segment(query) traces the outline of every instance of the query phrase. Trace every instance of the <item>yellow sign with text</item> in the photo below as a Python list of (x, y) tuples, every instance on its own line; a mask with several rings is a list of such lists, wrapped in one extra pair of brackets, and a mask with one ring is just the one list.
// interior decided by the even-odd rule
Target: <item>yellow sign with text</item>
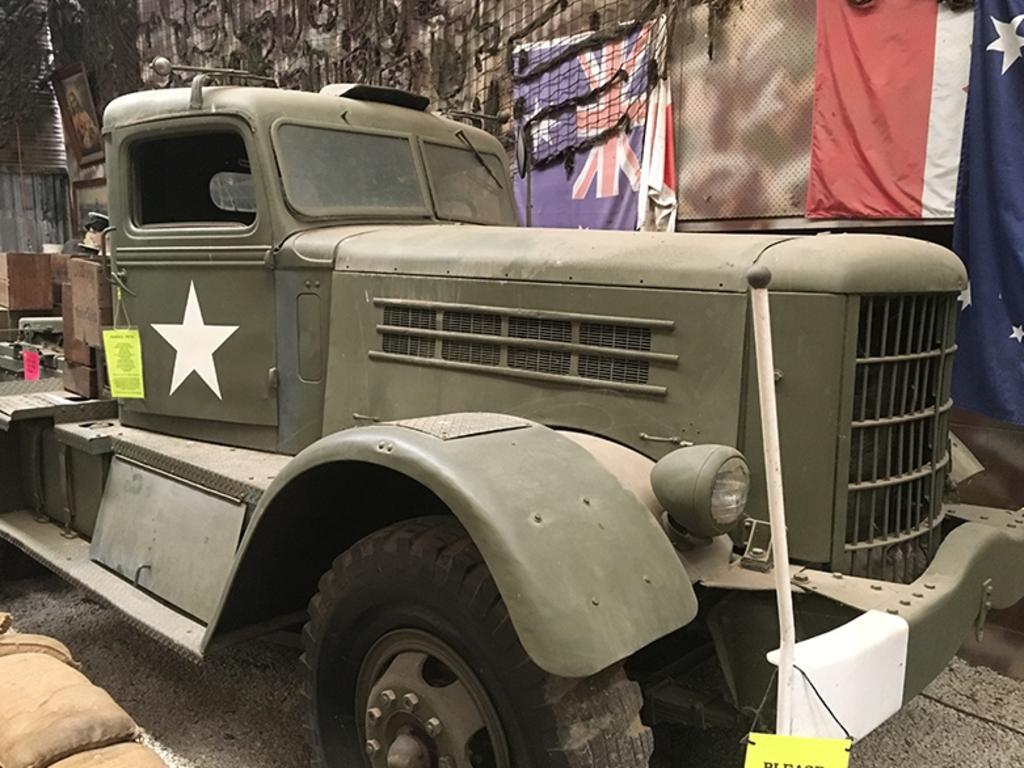
[(141, 343), (138, 328), (123, 328), (103, 330), (103, 342), (108, 376), (112, 397), (119, 399), (141, 399), (145, 397)]
[(848, 739), (830, 739), (751, 733), (748, 738), (748, 743), (744, 768), (848, 768), (852, 741)]

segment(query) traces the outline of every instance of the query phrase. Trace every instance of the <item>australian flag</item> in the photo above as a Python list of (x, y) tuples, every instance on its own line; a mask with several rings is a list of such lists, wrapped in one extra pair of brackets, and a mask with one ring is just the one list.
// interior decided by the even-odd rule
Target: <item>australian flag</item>
[[(615, 40), (596, 46), (587, 46), (587, 34), (521, 45), (515, 53), (516, 80), (513, 97), (519, 106), (519, 129), (528, 123), (526, 134), (534, 162), (541, 164), (530, 172), (530, 181), (517, 177), (516, 194), (523, 221), (535, 226), (636, 229), (648, 88), (651, 24), (646, 24)], [(593, 144), (579, 151), (573, 149), (589, 141)], [(558, 158), (556, 162), (544, 164), (550, 158)]]
[(953, 395), (957, 405), (1006, 422), (1024, 425), (1024, 152), (1021, 145), (1024, 134), (1024, 0), (978, 0), (975, 11), (971, 68), (954, 225), (954, 249), (966, 264), (970, 284), (961, 296), (958, 351), (954, 369)]

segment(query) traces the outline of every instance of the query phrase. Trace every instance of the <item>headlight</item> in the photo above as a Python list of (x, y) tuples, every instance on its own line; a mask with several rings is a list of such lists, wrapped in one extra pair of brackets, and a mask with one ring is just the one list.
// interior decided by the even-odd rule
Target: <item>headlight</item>
[(719, 445), (702, 445), (677, 449), (656, 462), (651, 475), (651, 482), (655, 495), (668, 513), (673, 523), (695, 536), (709, 538), (725, 533), (742, 517), (749, 493), (750, 475), (746, 461), (740, 452), (731, 447)]

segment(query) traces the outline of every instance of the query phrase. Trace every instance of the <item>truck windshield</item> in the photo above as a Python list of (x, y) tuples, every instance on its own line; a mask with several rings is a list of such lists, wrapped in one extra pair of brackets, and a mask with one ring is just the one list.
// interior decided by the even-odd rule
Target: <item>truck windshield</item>
[(278, 155), (285, 192), (292, 207), (300, 213), (311, 216), (323, 217), (365, 212), (378, 212), (383, 215), (428, 216), (429, 212), (423, 197), (415, 165), (410, 141), (405, 138), (295, 125), (282, 125), (277, 133)]
[(492, 224), (516, 225), (517, 221), (509, 192), (504, 187), (509, 183), (503, 161), (493, 154), (478, 152), (471, 143), (464, 147), (453, 147), (424, 141), (424, 154), (438, 218)]
[[(291, 207), (301, 214), (320, 218), (366, 214), (429, 217), (431, 211), (417, 172), (412, 143), (407, 138), (285, 123), (277, 130), (277, 150), (285, 194)], [(459, 147), (425, 141), (421, 143), (436, 217), (441, 219), (488, 224), (516, 225), (517, 218), (510, 193), (504, 161), (494, 154), (481, 152), (466, 139)]]

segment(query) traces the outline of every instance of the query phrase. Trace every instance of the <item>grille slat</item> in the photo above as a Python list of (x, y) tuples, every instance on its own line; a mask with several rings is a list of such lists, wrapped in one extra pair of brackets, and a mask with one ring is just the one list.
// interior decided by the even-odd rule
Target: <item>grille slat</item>
[(911, 581), (923, 571), (935, 550), (934, 530), (941, 517), (941, 491), (948, 466), (947, 441), (952, 338), (955, 316), (955, 295), (862, 296), (855, 363), (846, 548), (851, 573), (895, 581)]

